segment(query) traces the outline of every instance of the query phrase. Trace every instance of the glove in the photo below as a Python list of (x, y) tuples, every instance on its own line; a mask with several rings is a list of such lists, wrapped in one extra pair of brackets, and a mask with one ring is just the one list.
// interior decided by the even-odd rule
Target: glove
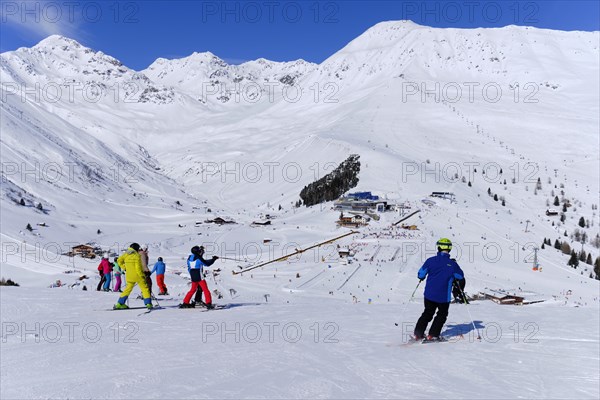
[(144, 271), (145, 278), (146, 277), (150, 277), (151, 275), (150, 271)]

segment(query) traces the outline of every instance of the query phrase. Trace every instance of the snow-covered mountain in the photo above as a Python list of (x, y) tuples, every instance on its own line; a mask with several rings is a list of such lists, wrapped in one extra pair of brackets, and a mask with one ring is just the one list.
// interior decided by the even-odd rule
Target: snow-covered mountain
[[(313, 323), (336, 323), (343, 343), (323, 349), (311, 341), (291, 350), (288, 342), (250, 344), (242, 340), (240, 365), (253, 367), (258, 356), (273, 364), (255, 376), (256, 388), (234, 381), (245, 369), (228, 371), (230, 356), (215, 364), (221, 386), (208, 379), (206, 397), (262, 397), (291, 397), (598, 397), (598, 284), (591, 265), (567, 266), (568, 255), (548, 245), (537, 253), (543, 271), (532, 271), (534, 248), (547, 238), (567, 243), (575, 251), (600, 257), (598, 230), (600, 87), (599, 32), (565, 32), (513, 26), (495, 29), (439, 29), (398, 21), (377, 24), (320, 64), (258, 60), (232, 66), (211, 53), (196, 53), (179, 60), (158, 59), (144, 71), (133, 71), (114, 58), (63, 37), (53, 35), (31, 48), (0, 54), (2, 185), (1, 189), (2, 237), (1, 275), (25, 287), (2, 289), (2, 322), (37, 322), (49, 308), (30, 308), (39, 292), (45, 301), (75, 315), (92, 315), (103, 328), (125, 317), (93, 311), (111, 307), (116, 295), (43, 288), (58, 278), (77, 289), (95, 284), (94, 278), (76, 280), (82, 273), (95, 278), (96, 262), (62, 255), (75, 243), (91, 243), (116, 253), (133, 241), (149, 243), (151, 258), (162, 256), (168, 264), (167, 282), (176, 305), (188, 288), (184, 258), (192, 244), (204, 244), (209, 252), (241, 261), (218, 260), (222, 273), (208, 282), (225, 297), (216, 301), (241, 305), (211, 315), (215, 323), (296, 322), (308, 333)], [(477, 349), (467, 342), (446, 354), (433, 349), (426, 361), (455, 366), (457, 357), (464, 357), (460, 370), (429, 375), (421, 349), (395, 346), (399, 333), (391, 328), (393, 321), (413, 323), (421, 311), (422, 290), (409, 302), (418, 269), (441, 236), (455, 241), (453, 253), (466, 273), (468, 294), (493, 288), (545, 302), (520, 308), (479, 301), (467, 310), (452, 306), (448, 334), (473, 334), (471, 312), (479, 330), (502, 328), (500, 346), (489, 340)], [(360, 154), (359, 190), (371, 191), (391, 203), (405, 203), (421, 211), (406, 222), (418, 227), (414, 232), (391, 226), (400, 216), (384, 212), (356, 235), (295, 258), (237, 276), (230, 272), (342, 234), (332, 204), (295, 208), (301, 189), (334, 169), (351, 154)], [(2, 347), (2, 397), (81, 397), (150, 396), (161, 391), (155, 384), (135, 393), (136, 384), (128, 381), (101, 396), (87, 385), (75, 393), (61, 389), (85, 377), (86, 366), (74, 360), (83, 347), (58, 353), (43, 345), (44, 355), (75, 366), (59, 382), (21, 393), (18, 376), (25, 369), (14, 334)], [(167, 321), (169, 364), (187, 358), (177, 344), (186, 342), (185, 332), (206, 322), (200, 311), (184, 323), (174, 309), (150, 315), (140, 338), (157, 347), (165, 336), (153, 336), (154, 322)], [(178, 387), (172, 396), (195, 397), (176, 368), (168, 368), (164, 375)], [(221, 359), (230, 341), (203, 347), (202, 360)], [(288, 374), (274, 351), (301, 360), (298, 375)], [(542, 343), (533, 345), (510, 335), (536, 326)], [(354, 264), (340, 263), (337, 244), (355, 252)], [(428, 197), (433, 192), (453, 192), (456, 201)], [(219, 226), (205, 222), (219, 216), (237, 223)], [(480, 359), (495, 359), (500, 368), (482, 367)], [(546, 209), (564, 209), (564, 216), (546, 216)], [(565, 364), (560, 372), (551, 363), (559, 356)], [(268, 213), (273, 224), (256, 226)], [(162, 377), (146, 373), (147, 381), (160, 382)], [(285, 389), (277, 386), (280, 381), (296, 382)], [(5, 360), (19, 366), (7, 372)], [(504, 382), (490, 389), (489, 380)], [(397, 359), (409, 363), (398, 370)]]
[(240, 65), (230, 65), (211, 53), (195, 53), (186, 58), (171, 60), (159, 58), (142, 73), (154, 81), (166, 86), (175, 88), (179, 91), (188, 94), (202, 103), (207, 103), (209, 99), (223, 103), (236, 103), (235, 98), (242, 95), (242, 90), (251, 87), (256, 90), (248, 93), (248, 98), (251, 102), (258, 97), (260, 93), (269, 93), (266, 86), (292, 85), (308, 73), (315, 69), (316, 65), (302, 60), (279, 63), (263, 59), (247, 62)]

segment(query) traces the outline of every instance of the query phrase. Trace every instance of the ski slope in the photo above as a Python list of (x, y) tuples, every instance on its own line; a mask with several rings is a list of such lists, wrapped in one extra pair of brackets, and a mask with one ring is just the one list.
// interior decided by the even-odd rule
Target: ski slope
[[(599, 348), (597, 337), (598, 315), (583, 308), (537, 306), (521, 307), (498, 306), (492, 303), (474, 303), (468, 307), (483, 338), (478, 342), (465, 306), (453, 305), (445, 331), (448, 336), (462, 333), (464, 337), (453, 342), (440, 344), (404, 344), (402, 326), (408, 332), (421, 310), (419, 302), (411, 303), (403, 316), (398, 314), (400, 306), (388, 304), (350, 304), (342, 300), (321, 300), (295, 293), (288, 294), (286, 302), (261, 303), (242, 296), (227, 301), (235, 306), (229, 309), (209, 312), (165, 308), (137, 318), (138, 310), (105, 311), (116, 295), (111, 294), (54, 289), (2, 288), (2, 322), (17, 321), (18, 332), (7, 334), (2, 346), (2, 398), (86, 397), (91, 398), (155, 398), (167, 396), (177, 398), (456, 398), (474, 397), (499, 398), (598, 398), (597, 372)], [(171, 307), (177, 301), (161, 301), (162, 307)], [(35, 385), (29, 384), (32, 367), (35, 371)], [(6, 330), (16, 329), (14, 325), (6, 325)], [(391, 323), (396, 320), (401, 323), (399, 328)]]

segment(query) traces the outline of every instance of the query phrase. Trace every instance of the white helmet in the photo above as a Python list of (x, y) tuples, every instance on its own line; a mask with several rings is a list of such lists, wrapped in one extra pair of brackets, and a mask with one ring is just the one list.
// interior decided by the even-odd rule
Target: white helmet
[(106, 252), (103, 254), (103, 258), (108, 259), (109, 258), (109, 254), (110, 253)]
[(148, 250), (148, 244), (143, 244), (142, 247), (143, 250)]

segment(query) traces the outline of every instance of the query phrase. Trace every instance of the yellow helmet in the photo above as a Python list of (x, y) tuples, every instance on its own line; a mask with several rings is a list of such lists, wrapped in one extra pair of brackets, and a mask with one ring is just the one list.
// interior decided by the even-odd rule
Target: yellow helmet
[(452, 243), (450, 239), (445, 238), (441, 238), (436, 243), (438, 248), (442, 250), (446, 250), (450, 251), (452, 248)]

